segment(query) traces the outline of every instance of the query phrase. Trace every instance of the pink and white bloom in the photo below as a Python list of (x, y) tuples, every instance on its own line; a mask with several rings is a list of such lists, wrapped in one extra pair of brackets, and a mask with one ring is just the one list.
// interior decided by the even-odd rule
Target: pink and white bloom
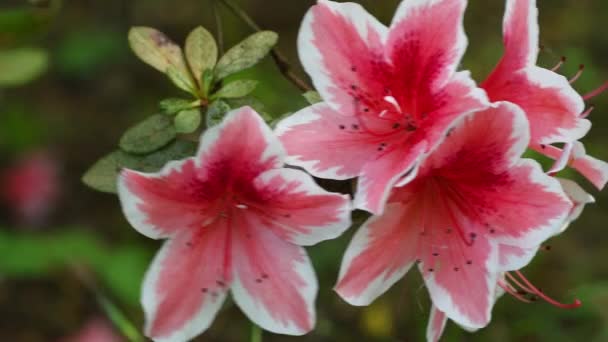
[[(507, 101), (518, 105), (524, 110), (530, 123), (531, 135), (530, 148), (558, 161), (552, 172), (558, 171), (568, 164), (579, 171), (601, 190), (608, 180), (608, 164), (604, 162), (582, 154), (570, 161), (571, 145), (585, 136), (591, 127), (590, 121), (585, 118), (592, 108), (586, 111), (584, 101), (600, 93), (605, 86), (583, 97), (570, 85), (579, 77), (580, 73), (570, 80), (555, 72), (561, 64), (551, 70), (536, 66), (539, 50), (539, 37), (538, 12), (535, 0), (507, 0), (503, 28), (505, 53), (493, 72), (481, 85), (486, 92), (491, 101)], [(556, 143), (566, 143), (565, 151), (549, 145)]]
[(167, 164), (159, 173), (149, 174), (128, 170), (122, 171), (118, 186), (123, 211), (131, 225), (142, 234), (154, 239), (168, 239), (154, 260), (144, 280), (142, 301), (146, 315), (146, 334), (157, 341), (186, 341), (205, 331), (211, 323), (229, 291), (240, 308), (252, 321), (265, 329), (276, 333), (300, 335), (312, 330), (315, 320), (314, 302), (317, 291), (317, 281), (307, 254), (302, 246), (337, 237), (350, 226), (350, 202), (348, 196), (326, 192), (314, 183), (310, 176), (301, 171), (282, 168), (285, 156), (283, 148), (268, 126), (251, 108), (247, 107), (228, 113), (223, 123), (210, 129), (202, 136), (199, 151), (195, 157)]
[[(557, 180), (545, 174), (538, 163), (521, 157), (529, 143), (530, 136), (528, 123), (520, 107), (505, 102), (497, 104), (495, 108), (472, 114), (453, 130), (448, 138), (421, 164), (417, 178), (402, 188), (395, 188), (382, 215), (370, 218), (355, 235), (344, 256), (336, 291), (348, 302), (354, 305), (367, 305), (403, 277), (412, 265), (418, 264), (435, 307), (448, 318), (469, 329), (477, 329), (485, 326), (489, 321), (500, 277), (505, 271), (517, 270), (527, 263), (543, 241), (560, 231), (573, 205), (565, 194)], [(433, 321), (440, 321), (435, 313)]]
[(355, 203), (355, 207), (378, 214), (382, 212), (392, 187), (397, 184), (404, 184), (414, 178), (418, 166), (426, 154), (440, 144), (451, 127), (465, 114), (487, 108), (488, 102), (485, 93), (475, 85), (468, 72), (456, 72), (467, 44), (462, 22), (467, 0), (408, 0), (401, 3), (389, 29), (356, 4), (319, 0), (304, 17), (298, 40), (298, 51), (305, 69), (312, 79), (324, 102), (306, 108), (279, 123), (276, 130), (288, 153), (287, 163), (302, 167), (316, 177), (340, 180), (359, 177)]
[(61, 183), (59, 175), (59, 167), (57, 162), (51, 155), (46, 152), (38, 152), (24, 155), (22, 159), (3, 171), (0, 178), (1, 194), (6, 204), (12, 211), (18, 220), (31, 224), (38, 224), (45, 221), (55, 206), (61, 191)]

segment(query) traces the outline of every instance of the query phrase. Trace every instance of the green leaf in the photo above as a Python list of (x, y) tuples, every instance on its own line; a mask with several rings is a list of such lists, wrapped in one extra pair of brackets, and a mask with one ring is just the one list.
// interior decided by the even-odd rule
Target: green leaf
[(213, 69), (217, 61), (218, 55), (218, 49), (216, 43), (212, 34), (203, 27), (199, 26), (188, 35), (185, 45), (185, 50), (186, 58), (193, 74), (202, 85), (203, 82), (202, 77), (205, 70), (209, 69)]
[(225, 102), (221, 100), (217, 100), (212, 103), (209, 106), (206, 113), (206, 124), (208, 128), (216, 125), (221, 122), (226, 113), (230, 111), (231, 107)]
[(252, 80), (238, 80), (227, 84), (212, 96), (212, 98), (240, 98), (250, 94), (255, 89), (258, 84), (258, 81)]
[(124, 168), (145, 172), (157, 172), (168, 162), (174, 160), (180, 160), (192, 156), (196, 151), (197, 145), (192, 142), (178, 140), (159, 150), (151, 154), (143, 156), (130, 154), (121, 150), (115, 151), (107, 155), (94, 164), (85, 174), (81, 180), (92, 189), (108, 193), (116, 193), (117, 178), (120, 171)]
[(209, 92), (211, 89), (213, 85), (214, 79), (214, 74), (212, 69), (205, 69), (207, 70), (203, 71), (202, 78), (202, 91), (205, 98), (208, 98)]
[(127, 152), (137, 154), (146, 154), (157, 150), (171, 142), (176, 136), (176, 132), (171, 119), (165, 115), (160, 114), (156, 114), (151, 116), (127, 130), (120, 140), (119, 147)]
[(173, 115), (178, 113), (178, 112), (198, 106), (198, 102), (193, 102), (189, 100), (178, 98), (168, 98), (163, 100), (158, 104), (162, 112), (169, 115)]
[(309, 91), (301, 95), (312, 105), (313, 105), (317, 103), (324, 101), (323, 100), (320, 95), (317, 91)]
[(168, 77), (174, 85), (183, 90), (197, 96), (195, 84), (194, 86), (189, 75), (182, 72), (173, 66), (168, 66), (166, 73)]
[(229, 75), (248, 68), (256, 64), (267, 55), (276, 44), (278, 40), (278, 36), (275, 32), (269, 31), (261, 31), (250, 36), (227, 51), (225, 55), (221, 57), (216, 67), (215, 72), (217, 79), (222, 79)]
[(132, 27), (128, 37), (130, 45), (135, 54), (143, 61), (160, 71), (168, 74), (171, 79), (182, 89), (189, 91), (196, 88), (191, 77), (182, 52), (181, 48), (167, 37), (165, 34), (155, 29), (147, 27)]
[(201, 112), (197, 109), (190, 109), (179, 112), (176, 116), (174, 120), (175, 129), (177, 133), (189, 134), (195, 132), (201, 124)]
[(7, 51), (0, 51), (0, 87), (19, 86), (25, 84), (41, 75), (48, 68), (48, 56), (47, 52), (41, 49), (33, 48), (21, 48)]

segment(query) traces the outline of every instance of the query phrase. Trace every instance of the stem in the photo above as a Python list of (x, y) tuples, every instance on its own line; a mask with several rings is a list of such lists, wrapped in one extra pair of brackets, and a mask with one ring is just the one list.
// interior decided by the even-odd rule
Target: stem
[(79, 281), (93, 294), (94, 294), (99, 304), (109, 319), (120, 332), (131, 342), (144, 342), (145, 340), (137, 328), (117, 306), (105, 296), (99, 287), (92, 273), (88, 269), (81, 265), (76, 264), (72, 264), (71, 269)]
[[(271, 55), (280, 72), (299, 89), (304, 92), (313, 90), (313, 87), (299, 77), (294, 73), (288, 60), (285, 56), (276, 46), (272, 51)], [(262, 31), (262, 29), (248, 14), (230, 0), (219, 0), (248, 26), (255, 31)]]
[(218, 3), (217, 0), (212, 0), (212, 12), (214, 17), (216, 30), (216, 35), (218, 47), (218, 51), (220, 56), (224, 54), (224, 40), (223, 35), (222, 22), (221, 17), (219, 13)]
[(262, 337), (262, 333), (263, 333), (260, 327), (254, 323), (252, 323), (251, 335), (250, 342), (262, 342), (263, 338)]

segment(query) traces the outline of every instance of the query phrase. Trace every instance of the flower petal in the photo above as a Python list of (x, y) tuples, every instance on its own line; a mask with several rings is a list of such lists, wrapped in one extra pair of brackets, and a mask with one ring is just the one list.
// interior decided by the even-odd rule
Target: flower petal
[(224, 195), (228, 182), (235, 181), (243, 183), (236, 186), (251, 187), (251, 181), (267, 169), (282, 167), (284, 158), (284, 151), (278, 140), (259, 115), (250, 108), (244, 107), (229, 113), (221, 124), (208, 130), (202, 135), (198, 153), (196, 157), (168, 163), (160, 172), (147, 174), (129, 170), (122, 171), (118, 181), (118, 192), (124, 214), (134, 228), (148, 237), (156, 239), (168, 237), (183, 229), (195, 229), (214, 217), (218, 200)]
[(359, 306), (368, 305), (404, 276), (414, 262), (416, 257), (417, 232), (413, 229), (407, 229), (406, 222), (410, 221), (409, 216), (415, 214), (414, 208), (400, 203), (391, 203), (387, 207), (383, 215), (370, 218), (357, 232), (353, 238), (343, 258), (338, 282), (334, 290), (348, 303)]
[(569, 210), (571, 204), (555, 179), (544, 174), (538, 164), (531, 160), (520, 159), (528, 143), (527, 121), (521, 110), (515, 105), (504, 102), (497, 104), (496, 108), (469, 116), (461, 126), (456, 127), (446, 142), (439, 147), (425, 162), (421, 167), (421, 175), (438, 169), (442, 179), (449, 180), (451, 187), (444, 189), (444, 194), (450, 198), (458, 212), (462, 215), (462, 226), (469, 227), (474, 234), (488, 234), (502, 243), (518, 246), (535, 247), (551, 236), (559, 229)]
[[(573, 154), (571, 159), (569, 162), (569, 166), (575, 169), (592, 183), (598, 190), (602, 190), (608, 182), (608, 163), (590, 156), (586, 154), (584, 147), (581, 142), (575, 142), (574, 150), (579, 152)], [(538, 152), (550, 158), (555, 159), (559, 158), (562, 154), (562, 149), (549, 145), (533, 145), (532, 148)]]
[[(434, 258), (432, 264), (429, 256), (419, 266), (433, 303), (437, 308), (445, 313), (447, 317), (464, 326), (474, 329), (484, 327), (489, 323), (491, 316), (491, 309), (494, 303), (494, 296), (497, 279), (498, 248), (489, 240), (483, 237), (477, 238), (473, 246), (466, 245), (462, 239), (456, 239), (448, 234), (435, 234), (434, 241), (441, 246), (446, 246), (446, 251)], [(466, 253), (459, 253), (459, 251), (466, 251)]]
[(433, 304), (431, 311), (427, 328), (426, 336), (427, 342), (438, 342), (443, 334), (446, 324), (448, 319), (444, 312), (440, 311)]
[(266, 225), (274, 231), (282, 239), (298, 245), (313, 245), (321, 241), (336, 238), (351, 226), (351, 206), (349, 196), (328, 192), (316, 184), (310, 176), (302, 171), (290, 169), (280, 169), (265, 172), (256, 179), (256, 187), (263, 198), (258, 199), (258, 203), (261, 203), (260, 214)]
[(312, 330), (315, 323), (314, 301), (318, 290), (317, 281), (309, 259), (304, 249), (283, 240), (273, 233), (256, 214), (244, 211), (232, 216), (235, 231), (232, 254), (234, 277), (232, 291), (236, 303), (250, 319), (264, 329), (276, 333), (292, 335), (302, 335)]
[(481, 85), (487, 91), (489, 98), (493, 101), (508, 101), (520, 106), (525, 112), (530, 122), (531, 136), (531, 142), (535, 144), (548, 144), (556, 142), (573, 142), (585, 136), (591, 127), (589, 120), (583, 119), (579, 116), (584, 111), (584, 102), (582, 98), (572, 87), (566, 78), (552, 71), (538, 67), (532, 66), (525, 69), (509, 72), (502, 75), (493, 75)]
[(132, 226), (142, 234), (154, 239), (166, 238), (173, 235), (181, 229), (194, 229), (211, 217), (206, 212), (212, 205), (212, 201), (201, 200), (191, 189), (191, 183), (197, 179), (197, 172), (194, 157), (186, 160), (170, 162), (159, 173), (146, 174), (130, 170), (125, 170), (120, 174), (118, 182), (118, 193), (124, 215)]
[(401, 185), (407, 182), (400, 182), (401, 178), (413, 179), (413, 177), (408, 177), (408, 173), (414, 176), (417, 172), (418, 165), (424, 156), (427, 149), (427, 142), (421, 142), (416, 145), (410, 146), (402, 144), (392, 147), (385, 153), (365, 165), (359, 178), (357, 187), (357, 191), (354, 202), (355, 207), (378, 215), (382, 213), (386, 202), (393, 187), (397, 184)]
[[(288, 153), (286, 163), (304, 168), (316, 177), (341, 180), (357, 177), (366, 163), (376, 154), (381, 143), (386, 143), (388, 138), (393, 139), (384, 132), (391, 132), (393, 123), (378, 119), (372, 122), (373, 118), (366, 120), (367, 125), (357, 118), (340, 114), (326, 104), (322, 103), (305, 108), (280, 122), (275, 131)], [(369, 126), (371, 123), (378, 132), (374, 133)]]
[(402, 1), (394, 17), (391, 25), (387, 43), (388, 55), (394, 65), (394, 72), (393, 79), (400, 81), (399, 103), (406, 103), (409, 111), (416, 112), (416, 104), (421, 94), (433, 92), (444, 85), (454, 73), (461, 59), (467, 44), (467, 39), (464, 32), (463, 19), (466, 4), (466, 0), (409, 0)]
[[(202, 169), (199, 177), (206, 178), (213, 176), (217, 177), (214, 183), (218, 183), (222, 185), (229, 179), (251, 180), (256, 177), (262, 172), (269, 169), (282, 167), (285, 159), (285, 152), (279, 141), (258, 113), (249, 107), (242, 107), (227, 113), (221, 124), (208, 129), (202, 136), (197, 156), (197, 161)], [(240, 177), (236, 177), (235, 173), (240, 173)]]
[(298, 50), (301, 62), (314, 83), (315, 87), (332, 108), (346, 114), (354, 113), (353, 91), (357, 91), (369, 98), (374, 99), (382, 98), (386, 82), (390, 77), (384, 55), (384, 44), (387, 28), (368, 13), (359, 4), (349, 3), (341, 3), (324, 0), (319, 0), (318, 4), (312, 7), (305, 16), (301, 27), (298, 39)]
[(503, 40), (505, 48), (505, 53), (497, 68), (503, 68), (505, 72), (513, 72), (536, 64), (539, 48), (539, 37), (538, 10), (536, 4), (536, 0), (507, 0), (505, 14), (503, 24)]
[(221, 220), (218, 224), (197, 231), (196, 235), (180, 234), (165, 243), (155, 258), (145, 277), (142, 293), (142, 302), (146, 316), (145, 334), (156, 341), (184, 341), (189, 340), (206, 330), (212, 322), (223, 302), (230, 284), (229, 273), (225, 268), (225, 257), (224, 248), (226, 244), (228, 231)]
[(560, 178), (558, 179), (564, 191), (568, 197), (574, 204), (566, 221), (565, 227), (563, 227), (562, 231), (566, 229), (569, 224), (579, 218), (586, 204), (595, 203), (594, 197), (589, 194), (579, 185), (575, 182), (571, 180)]
[(499, 244), (499, 271), (504, 272), (518, 270), (524, 267), (529, 264), (538, 251), (540, 246), (533, 247), (527, 248), (515, 246), (504, 244)]

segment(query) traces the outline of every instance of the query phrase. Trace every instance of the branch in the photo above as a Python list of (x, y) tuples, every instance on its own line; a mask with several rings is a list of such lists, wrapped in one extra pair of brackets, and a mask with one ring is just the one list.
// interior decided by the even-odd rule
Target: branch
[[(276, 46), (272, 51), (271, 55), (280, 72), (299, 89), (304, 92), (313, 90), (313, 87), (294, 73), (288, 60), (285, 56)], [(230, 10), (254, 31), (262, 31), (262, 28), (245, 12), (230, 0), (219, 0)]]

